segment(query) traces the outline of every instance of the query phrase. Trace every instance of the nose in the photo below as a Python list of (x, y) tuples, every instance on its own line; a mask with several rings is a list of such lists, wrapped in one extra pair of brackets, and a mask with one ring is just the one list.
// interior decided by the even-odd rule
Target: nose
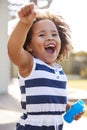
[(55, 39), (52, 35), (48, 35), (47, 37), (47, 41), (51, 41)]

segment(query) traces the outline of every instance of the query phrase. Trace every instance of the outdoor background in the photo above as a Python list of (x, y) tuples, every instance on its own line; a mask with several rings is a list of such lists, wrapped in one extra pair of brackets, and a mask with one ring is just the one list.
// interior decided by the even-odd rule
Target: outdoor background
[(85, 112), (83, 118), (84, 116), (87, 120), (87, 38), (86, 34), (87, 28), (87, 14), (86, 16), (87, 9), (86, 4), (86, 0), (0, 0), (0, 17), (1, 15), (0, 22), (0, 31), (1, 29), (0, 36), (0, 63), (0, 100), (1, 98), (0, 105), (0, 129), (3, 130), (13, 130), (14, 123), (15, 123), (21, 112), (19, 104), (20, 98), (20, 94), (17, 77), (17, 67), (10, 62), (7, 51), (7, 42), (10, 34), (16, 23), (18, 16), (17, 17), (17, 12), (24, 4), (28, 4), (30, 2), (35, 2), (36, 5), (41, 9), (48, 8), (55, 12), (59, 12), (64, 18), (69, 25), (71, 29), (72, 40), (72, 44), (74, 48), (71, 53), (69, 59), (60, 64), (62, 65), (65, 72), (67, 74), (68, 80), (67, 89), (68, 87), (68, 97), (71, 102), (74, 102), (79, 99), (83, 99), (86, 105), (86, 107)]
[[(64, 18), (69, 25), (71, 29), (72, 33), (71, 31), (72, 40), (72, 44), (74, 48), (69, 59), (62, 64), (64, 69), (66, 73), (70, 75), (72, 74), (80, 76), (83, 78), (87, 78), (87, 44), (86, 32), (87, 24), (87, 18), (86, 13), (85, 15), (87, 9), (86, 8), (86, 0), (67, 0), (8, 0), (9, 4), (9, 6), (8, 4), (10, 18), (8, 22), (9, 23), (8, 30), (8, 35), (9, 35), (12, 29), (13, 25), (15, 25), (17, 17), (17, 12), (22, 5), (29, 3), (29, 1), (34, 2), (36, 3), (39, 8), (50, 8), (52, 11), (59, 12)], [(17, 72), (14, 68), (16, 67), (14, 66), (12, 66), (12, 76), (15, 77)]]
[[(69, 59), (60, 64), (62, 65), (64, 70), (68, 77), (68, 87), (80, 89), (86, 90), (87, 92), (87, 44), (86, 32), (87, 24), (87, 18), (86, 13), (85, 15), (87, 9), (86, 8), (86, 0), (50, 0), (14, 0), (9, 0), (9, 7), (8, 5), (9, 11), (10, 19), (8, 23), (9, 23), (8, 30), (8, 35), (9, 35), (11, 31), (13, 26), (16, 22), (17, 16), (17, 9), (18, 11), (20, 7), (21, 9), (21, 6), (30, 2), (34, 2), (40, 9), (48, 8), (55, 12), (59, 12), (64, 18), (69, 25), (71, 29), (72, 42), (73, 48), (73, 49), (70, 55)], [(12, 65), (11, 68), (12, 69), (11, 73), (12, 77), (16, 78), (17, 76), (17, 68), (15, 65), (11, 64)]]

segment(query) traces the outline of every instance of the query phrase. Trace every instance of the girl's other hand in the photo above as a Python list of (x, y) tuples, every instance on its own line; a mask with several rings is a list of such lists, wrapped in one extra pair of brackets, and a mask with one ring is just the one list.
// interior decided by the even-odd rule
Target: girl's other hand
[(74, 120), (79, 120), (82, 116), (84, 113), (85, 112), (81, 112), (81, 113), (76, 115), (74, 118)]

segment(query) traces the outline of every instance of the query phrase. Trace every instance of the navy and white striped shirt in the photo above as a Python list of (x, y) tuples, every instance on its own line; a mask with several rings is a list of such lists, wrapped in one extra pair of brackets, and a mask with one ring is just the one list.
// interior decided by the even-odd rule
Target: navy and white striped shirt
[(61, 115), (65, 112), (66, 108), (67, 99), (66, 96), (67, 95), (66, 90), (66, 83), (67, 79), (66, 76), (63, 71), (61, 66), (59, 65), (55, 65), (55, 67), (52, 67), (48, 65), (42, 61), (36, 58), (34, 58), (34, 63), (32, 71), (28, 77), (24, 78), (19, 75), (19, 81), (21, 93), (21, 104), (24, 115), (26, 115), (25, 117), (21, 117), (20, 124), (24, 123), (23, 125), (27, 124), (26, 123), (25, 119), (29, 120), (28, 119), (29, 117), (33, 115), (35, 116), (36, 115), (40, 116), (41, 115), (56, 115), (60, 116)]

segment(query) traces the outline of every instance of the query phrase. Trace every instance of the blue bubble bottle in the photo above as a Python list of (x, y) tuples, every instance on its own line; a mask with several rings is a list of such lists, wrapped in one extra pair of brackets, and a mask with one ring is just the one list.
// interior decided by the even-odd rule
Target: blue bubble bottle
[(67, 123), (71, 123), (73, 120), (75, 115), (80, 113), (84, 111), (85, 105), (84, 101), (83, 100), (79, 100), (73, 104), (64, 115), (63, 117), (64, 119)]

